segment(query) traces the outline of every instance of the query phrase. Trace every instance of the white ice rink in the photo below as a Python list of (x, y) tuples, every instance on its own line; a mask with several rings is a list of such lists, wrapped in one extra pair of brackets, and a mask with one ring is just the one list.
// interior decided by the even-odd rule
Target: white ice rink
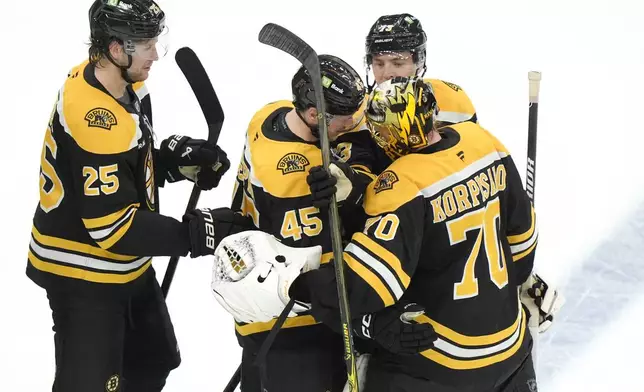
[[(300, 64), (287, 55), (257, 42), (257, 33), (267, 21), (282, 24), (310, 43), (317, 51), (342, 57), (363, 74), (364, 37), (372, 23), (382, 14), (410, 12), (420, 19), (429, 35), (427, 76), (460, 84), (474, 102), (481, 124), (499, 137), (513, 154), (520, 171), (524, 174), (527, 137), (527, 71), (536, 70), (543, 72), (539, 124), (536, 206), (541, 227), (536, 269), (562, 287), (568, 301), (558, 320), (540, 342), (538, 375), (541, 392), (644, 391), (640, 360), (644, 347), (641, 330), (644, 319), (644, 228), (643, 122), (644, 114), (644, 12), (640, 0), (513, 0), (430, 0), (411, 2), (373, 0), (285, 1), (161, 0), (159, 4), (167, 13), (173, 47), (167, 57), (154, 64), (148, 84), (152, 99), (157, 141), (176, 133), (205, 138), (206, 128), (200, 109), (173, 58), (178, 47), (192, 46), (204, 63), (227, 114), (219, 144), (227, 151), (234, 167), (216, 190), (202, 194), (200, 206), (228, 206), (248, 120), (264, 104), (279, 99), (290, 99), (290, 79)], [(57, 92), (69, 68), (84, 60), (89, 33), (87, 15), (91, 0), (33, 1), (3, 1), (0, 34), (4, 41), (0, 63), (1, 174), (0, 243), (4, 252), (0, 266), (0, 384), (3, 391), (50, 391), (54, 372), (54, 351), (51, 315), (44, 291), (33, 284), (24, 273), (32, 217), (38, 198), (40, 152), (46, 124)], [(168, 299), (183, 358), (182, 365), (170, 375), (165, 391), (221, 391), (239, 362), (240, 355), (231, 320), (210, 294), (211, 259), (182, 259)], [(162, 213), (180, 219), (192, 188), (188, 182), (166, 186), (161, 191)], [(168, 260), (158, 257), (154, 264), (161, 281)]]

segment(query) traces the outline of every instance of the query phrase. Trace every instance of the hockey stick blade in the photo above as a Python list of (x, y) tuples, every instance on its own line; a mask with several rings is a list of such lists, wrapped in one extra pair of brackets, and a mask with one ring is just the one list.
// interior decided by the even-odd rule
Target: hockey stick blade
[(294, 57), (308, 69), (315, 70), (315, 64), (318, 64), (316, 68), (320, 69), (316, 52), (305, 42), (299, 37), (283, 27), (273, 23), (268, 23), (260, 31), (258, 38), (261, 43), (277, 48), (289, 54)]
[(194, 51), (188, 47), (183, 47), (178, 50), (175, 56), (175, 60), (189, 84), (199, 104), (208, 125), (208, 141), (212, 143), (216, 144), (225, 118), (223, 110), (209, 77), (200, 60)]
[[(207, 140), (213, 144), (217, 143), (223, 124), (225, 116), (222, 107), (206, 71), (201, 62), (194, 51), (186, 46), (178, 50), (175, 56), (175, 60), (189, 84), (200, 106), (207, 123), (208, 129), (208, 133)], [(178, 263), (179, 256), (172, 256), (167, 267), (161, 287), (164, 297), (167, 297)], [(201, 190), (194, 184), (185, 212), (193, 211), (196, 207), (200, 196)]]
[[(306, 69), (311, 77), (315, 93), (316, 105), (323, 165), (324, 169), (328, 171), (331, 161), (330, 143), (327, 130), (325, 101), (323, 92), (321, 70), (318, 55), (310, 46), (295, 34), (283, 27), (273, 23), (268, 23), (261, 30), (258, 37), (260, 42), (281, 50), (296, 58)], [(356, 361), (354, 350), (350, 312), (344, 271), (343, 250), (341, 234), (339, 213), (336, 196), (333, 194), (329, 208), (332, 245), (335, 263), (335, 270), (339, 302), (339, 307), (342, 324), (348, 382), (352, 392), (358, 392)]]

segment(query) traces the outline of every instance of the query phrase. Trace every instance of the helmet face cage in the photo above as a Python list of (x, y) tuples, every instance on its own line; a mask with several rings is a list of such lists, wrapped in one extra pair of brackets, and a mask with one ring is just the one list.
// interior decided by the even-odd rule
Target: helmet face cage
[(367, 108), (368, 126), (374, 140), (387, 154), (390, 158), (395, 159), (426, 147), (429, 145), (428, 133), (434, 129), (434, 120), (438, 110), (432, 87), (421, 79), (417, 77), (398, 77), (382, 83), (375, 88)]

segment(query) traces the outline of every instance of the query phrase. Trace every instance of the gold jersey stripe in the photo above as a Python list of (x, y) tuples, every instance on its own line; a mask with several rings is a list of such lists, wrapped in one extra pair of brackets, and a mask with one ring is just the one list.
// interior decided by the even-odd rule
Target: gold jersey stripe
[(92, 218), (82, 219), (85, 226), (88, 230), (111, 226), (117, 222), (128, 212), (130, 208), (138, 208), (140, 205), (140, 203), (133, 203), (120, 210), (105, 216), (97, 218)]
[(322, 254), (320, 264), (325, 264), (331, 262), (331, 261), (333, 258), (333, 252), (329, 252)]
[(486, 358), (471, 360), (461, 360), (448, 357), (432, 349), (420, 353), (427, 358), (448, 368), (458, 370), (468, 370), (477, 369), (501, 362), (507, 359), (516, 353), (522, 345), (525, 333), (525, 316), (521, 323), (521, 330), (519, 338), (515, 344), (506, 351)]
[(409, 285), (411, 280), (408, 274), (403, 269), (400, 260), (395, 255), (385, 248), (364, 234), (362, 233), (355, 233), (352, 239), (354, 242), (362, 246), (387, 263), (396, 274), (406, 289)]
[(121, 239), (129, 229), (133, 221), (137, 211), (135, 209), (128, 219), (127, 223), (122, 226), (114, 233), (113, 233), (104, 240), (96, 242), (103, 248), (108, 249)]
[(472, 336), (465, 335), (457, 332), (424, 315), (419, 316), (415, 320), (421, 323), (430, 323), (436, 332), (436, 333), (448, 339), (453, 342), (462, 346), (476, 346), (493, 345), (509, 338), (517, 329), (521, 320), (521, 313), (518, 313), (517, 319), (515, 321), (512, 325), (505, 329), (490, 335)]
[(525, 232), (521, 234), (507, 236), (508, 241), (510, 245), (518, 244), (527, 240), (533, 236), (536, 226), (536, 216), (534, 208), (531, 208), (531, 227)]
[(110, 252), (101, 248), (86, 244), (65, 239), (49, 236), (41, 234), (34, 225), (32, 228), (32, 235), (37, 242), (45, 246), (64, 250), (68, 250), (77, 252), (92, 256), (97, 256), (102, 258), (120, 261), (134, 261), (139, 257), (133, 256), (122, 255)]
[(151, 264), (151, 259), (142, 265), (139, 269), (127, 274), (118, 274), (89, 271), (83, 269), (52, 263), (42, 260), (33, 254), (30, 249), (28, 254), (28, 258), (31, 264), (37, 269), (46, 272), (65, 277), (79, 279), (97, 283), (122, 284), (133, 281), (143, 274), (147, 270)]
[(356, 258), (345, 252), (344, 255), (344, 259), (348, 267), (350, 268), (376, 292), (382, 300), (385, 307), (390, 306), (394, 304), (394, 299), (380, 278), (370, 270), (360, 263)]
[[(235, 328), (238, 333), (242, 336), (245, 336), (261, 332), (270, 331), (277, 320), (278, 319), (274, 319), (267, 322), (259, 322), (242, 325), (236, 323)], [(311, 315), (306, 315), (304, 316), (299, 316), (287, 318), (281, 328), (291, 328), (319, 324)]]
[(515, 255), (513, 255), (513, 262), (516, 262), (520, 260), (532, 252), (536, 246), (538, 242), (539, 241), (535, 241), (529, 248), (522, 252)]

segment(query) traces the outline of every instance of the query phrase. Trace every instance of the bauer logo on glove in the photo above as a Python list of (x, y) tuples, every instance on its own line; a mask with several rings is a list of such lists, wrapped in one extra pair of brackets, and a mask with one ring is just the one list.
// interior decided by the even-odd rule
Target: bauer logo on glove
[[(289, 301), (288, 291), (292, 283), (301, 273), (319, 268), (322, 251), (321, 247), (293, 248), (282, 244), (273, 236), (260, 231), (245, 231), (224, 238), (215, 251), (211, 288), (216, 299), (238, 322), (248, 323), (269, 321), (279, 316)], [(310, 305), (297, 301), (288, 317), (293, 317), (302, 312), (309, 310)]]

